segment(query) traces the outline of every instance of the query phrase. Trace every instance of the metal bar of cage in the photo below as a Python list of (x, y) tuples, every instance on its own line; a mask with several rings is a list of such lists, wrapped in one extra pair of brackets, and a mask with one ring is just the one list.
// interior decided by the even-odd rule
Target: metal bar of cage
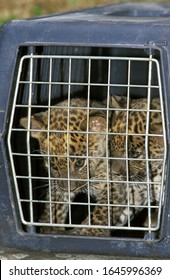
[[(165, 173), (166, 159), (167, 150), (166, 145), (166, 133), (164, 113), (160, 69), (158, 60), (149, 55), (149, 58), (129, 57), (115, 57), (105, 56), (103, 57), (87, 56), (37, 55), (30, 54), (22, 57), (20, 63), (14, 99), (8, 136), (8, 146), (15, 186), (16, 193), (22, 222), (28, 225), (41, 226), (41, 225), (57, 227), (57, 224), (52, 223), (52, 210), (50, 206), (50, 223), (38, 223), (33, 220), (33, 202), (37, 201), (33, 199), (32, 192), (32, 180), (37, 179), (44, 179), (44, 177), (37, 177), (32, 175), (31, 166), (31, 157), (38, 156), (31, 153), (30, 146), (30, 135), (32, 131), (39, 131), (30, 129), (30, 121), (29, 121), (27, 129), (17, 128), (13, 128), (13, 123), (15, 108), (28, 108), (28, 119), (30, 120), (31, 116), (31, 109), (40, 107), (48, 109), (48, 129), (43, 131), (48, 134), (48, 142), (50, 132), (67, 132), (67, 155), (65, 156), (67, 159), (68, 173), (68, 177), (62, 179), (68, 181), (68, 195), (69, 199), (68, 203), (69, 207), (69, 224), (63, 224), (61, 225), (67, 227), (71, 225), (75, 227), (81, 227), (81, 225), (71, 224), (71, 204), (75, 203), (71, 201), (70, 192), (70, 182), (75, 179), (70, 178), (69, 168), (70, 165), (69, 158), (81, 158), (81, 156), (73, 156), (69, 155), (69, 133), (77, 133), (77, 131), (69, 131), (69, 110), (75, 107), (70, 106), (71, 92), (71, 85), (87, 85), (88, 87), (87, 107), (76, 107), (82, 109), (87, 110), (87, 132), (80, 131), (80, 133), (85, 133), (87, 136), (87, 155), (82, 157), (87, 159), (87, 170), (89, 175), (89, 159), (91, 158), (88, 153), (88, 137), (91, 133), (95, 134), (95, 132), (90, 132), (88, 127), (89, 119), (89, 109), (93, 109), (90, 106), (90, 90), (91, 86), (107, 86), (107, 103), (106, 108), (94, 108), (100, 110), (106, 110), (107, 114), (107, 128), (105, 133), (108, 142), (108, 135), (117, 134), (126, 136), (126, 157), (123, 158), (126, 160), (126, 165), (127, 181), (120, 181), (127, 184), (128, 201), (127, 205), (123, 205), (128, 207), (128, 214), (130, 210), (130, 207), (143, 207), (148, 209), (148, 214), (149, 226), (144, 228), (131, 226), (130, 217), (130, 213), (128, 216), (128, 226), (114, 226), (110, 225), (110, 213), (109, 208), (114, 205), (109, 203), (109, 182), (117, 182), (109, 179), (109, 170), (108, 161), (111, 159), (121, 159), (119, 158), (111, 157), (108, 153), (108, 148), (106, 145), (106, 155), (105, 159), (107, 163), (107, 180), (98, 180), (101, 182), (106, 182), (108, 191), (108, 204), (106, 205), (108, 208), (108, 226), (104, 226), (100, 225), (101, 228), (121, 229), (138, 230), (147, 230), (152, 231), (158, 228), (151, 228), (151, 215), (150, 211), (152, 207), (150, 204), (150, 193), (149, 189), (151, 184), (161, 184), (149, 181), (149, 161), (155, 160), (148, 157), (148, 137), (153, 135), (149, 133), (149, 114), (152, 112), (160, 112), (162, 115), (163, 134), (153, 134), (157, 137), (163, 137), (164, 141), (164, 159), (156, 159), (158, 161), (163, 161), (163, 174)], [(134, 183), (129, 180), (128, 176), (129, 172), (128, 165), (128, 160), (141, 160), (138, 159), (130, 158), (128, 154), (128, 137), (131, 135), (137, 135), (128, 132), (128, 114), (133, 111), (145, 111), (147, 115), (147, 129), (145, 134), (138, 134), (146, 137), (146, 158), (142, 160), (146, 161), (147, 169), (147, 180), (139, 183), (147, 184), (148, 196), (148, 200), (149, 202), (147, 206), (130, 205), (129, 194), (129, 185)], [(131, 61), (145, 61), (149, 63), (148, 76), (148, 85), (134, 85), (130, 83), (131, 71)], [(128, 62), (128, 80), (127, 84), (114, 84), (110, 83), (110, 69), (111, 61), (115, 61), (117, 60), (123, 60)], [(125, 111), (127, 114), (126, 133), (114, 133), (108, 131), (108, 113), (115, 110)], [(72, 59), (81, 59), (88, 60), (89, 64), (88, 73), (88, 83), (76, 83), (71, 82), (72, 70), (71, 65)], [(148, 92), (148, 107), (146, 110), (140, 109), (129, 109), (130, 87), (141, 88), (147, 88)], [(91, 60), (108, 60), (108, 83), (91, 83)], [(69, 77), (68, 82), (52, 82), (52, 65), (53, 59), (69, 59)], [(67, 125), (67, 131), (57, 130), (50, 130), (50, 112), (51, 108), (67, 108), (68, 112)], [(110, 87), (114, 86), (127, 87), (127, 108), (109, 108), (109, 99)], [(43, 82), (33, 81), (33, 61), (38, 58), (39, 59), (50, 59), (49, 81)], [(61, 106), (51, 105), (51, 86), (54, 84), (60, 84), (68, 85), (68, 106)], [(45, 84), (49, 85), (48, 100), (48, 105), (37, 105), (31, 104), (32, 86), (35, 83)], [(17, 153), (12, 151), (11, 146), (11, 136), (14, 131), (27, 131), (27, 153)], [(21, 176), (16, 174), (13, 160), (13, 156), (28, 156), (28, 176)], [(19, 84), (29, 84), (29, 98), (28, 105), (22, 104), (17, 104), (17, 97)], [(18, 189), (18, 184), (17, 179), (24, 178), (29, 180), (29, 191), (30, 199), (21, 199)], [(150, 94), (151, 88), (155, 88), (159, 89), (159, 95), (161, 106), (161, 110), (156, 110), (150, 109)], [(30, 81), (21, 81), (20, 77), (22, 70), (23, 61), (27, 59), (30, 61)], [(50, 172), (50, 157), (55, 156), (50, 154), (49, 149), (47, 154), (49, 165), (48, 169), (49, 193), (49, 204), (56, 203), (51, 201), (51, 180), (59, 180), (60, 178), (52, 178)], [(21, 201), (29, 202), (30, 210), (30, 222), (26, 221), (23, 216)], [(87, 180), (88, 184), (88, 209), (89, 225), (83, 225), (83, 227), (97, 227), (90, 224), (90, 206), (94, 204), (90, 202), (90, 183), (92, 181), (88, 176)], [(156, 66), (158, 79), (158, 85), (151, 85), (152, 67), (153, 62)], [(159, 212), (158, 217), (158, 224), (160, 224), (160, 217), (162, 201), (164, 180), (164, 175), (162, 176), (160, 199), (160, 204), (158, 207)], [(123, 207), (121, 203), (119, 206)], [(38, 200), (39, 203), (42, 200)]]

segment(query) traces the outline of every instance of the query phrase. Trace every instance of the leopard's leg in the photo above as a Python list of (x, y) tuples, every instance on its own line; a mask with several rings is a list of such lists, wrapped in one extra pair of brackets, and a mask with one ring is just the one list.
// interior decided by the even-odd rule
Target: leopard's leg
[[(97, 206), (96, 206), (93, 211), (90, 215), (90, 220), (89, 217), (86, 217), (86, 218), (81, 225), (81, 227), (76, 227), (72, 230), (68, 231), (68, 234), (84, 235), (103, 236), (110, 236), (110, 229), (108, 229), (108, 208), (106, 207), (102, 207), (102, 214), (101, 212), (101, 208), (100, 208)], [(83, 227), (83, 225), (86, 225), (90, 227)]]
[[(118, 225), (123, 225), (127, 220), (125, 216), (125, 207), (119, 205), (124, 205), (127, 198), (126, 195), (126, 188), (121, 184), (110, 184), (109, 186), (101, 184), (96, 184), (96, 187), (94, 193), (96, 200), (97, 201), (95, 206), (91, 213), (88, 215), (81, 225), (68, 232), (70, 234), (84, 235), (105, 236), (111, 236), (111, 227)], [(108, 202), (108, 191), (110, 198)], [(83, 225), (89, 226), (84, 228)], [(94, 190), (94, 185), (90, 187), (93, 188)]]
[[(65, 227), (64, 227), (68, 213), (69, 209), (69, 205), (68, 201), (69, 201), (68, 195), (66, 192), (56, 191), (55, 194), (52, 195), (51, 201), (50, 201), (46, 204), (42, 214), (39, 220), (40, 223), (50, 223), (50, 217), (51, 215), (52, 222), (51, 226), (41, 226), (40, 229), (40, 233), (64, 233), (65, 231)], [(75, 195), (73, 192), (70, 196), (70, 200), (72, 201), (74, 199)]]

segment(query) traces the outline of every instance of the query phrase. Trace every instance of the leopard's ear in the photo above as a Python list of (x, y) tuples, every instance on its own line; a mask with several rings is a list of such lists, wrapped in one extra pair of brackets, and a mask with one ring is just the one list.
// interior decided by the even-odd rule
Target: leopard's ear
[[(42, 131), (43, 130), (44, 130), (46, 126), (45, 125), (45, 116), (46, 112), (41, 112), (43, 113), (38, 113), (32, 116), (31, 115), (30, 124), (30, 128), (31, 130), (35, 130), (36, 131), (31, 131), (31, 136), (34, 138), (40, 139), (39, 138)], [(28, 130), (29, 128), (28, 117), (24, 117), (20, 119), (20, 125)]]
[[(106, 130), (106, 117), (105, 113), (97, 111), (97, 112), (95, 111), (91, 113), (90, 112), (89, 119), (89, 132), (105, 132)], [(81, 128), (83, 131), (87, 131), (87, 119), (85, 119), (81, 124)]]
[(127, 97), (123, 96), (110, 96), (110, 107), (113, 108), (127, 108)]
[(113, 108), (121, 108), (121, 97), (117, 96), (110, 96), (110, 107)]

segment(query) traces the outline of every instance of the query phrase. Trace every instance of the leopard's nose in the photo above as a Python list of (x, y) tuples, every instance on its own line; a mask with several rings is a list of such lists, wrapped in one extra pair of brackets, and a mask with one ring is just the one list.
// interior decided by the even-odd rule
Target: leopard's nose
[(114, 171), (116, 170), (112, 170), (112, 173), (117, 176), (121, 176), (123, 172), (121, 171), (123, 170), (116, 171), (118, 170)]
[(125, 174), (125, 165), (124, 161), (120, 160), (113, 160), (112, 162), (111, 169), (113, 174), (117, 176), (120, 176)]

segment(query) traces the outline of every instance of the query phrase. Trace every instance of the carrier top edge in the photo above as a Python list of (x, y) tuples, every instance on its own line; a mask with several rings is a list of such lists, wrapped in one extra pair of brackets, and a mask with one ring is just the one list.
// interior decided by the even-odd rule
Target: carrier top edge
[[(130, 2), (128, 3), (116, 3), (104, 5), (97, 6), (93, 8), (88, 8), (79, 10), (75, 10), (37, 17), (30, 18), (18, 20), (12, 20), (11, 22), (14, 26), (19, 22), (29, 21), (34, 22), (38, 21), (39, 22), (65, 22), (95, 22), (99, 23), (104, 22), (116, 23), (143, 24), (141, 23), (149, 24), (154, 23), (166, 25), (170, 24), (170, 3), (152, 3), (140, 2), (142, 3), (134, 2)], [(3, 25), (8, 25), (8, 23)], [(4, 27), (2, 25), (1, 29)]]

